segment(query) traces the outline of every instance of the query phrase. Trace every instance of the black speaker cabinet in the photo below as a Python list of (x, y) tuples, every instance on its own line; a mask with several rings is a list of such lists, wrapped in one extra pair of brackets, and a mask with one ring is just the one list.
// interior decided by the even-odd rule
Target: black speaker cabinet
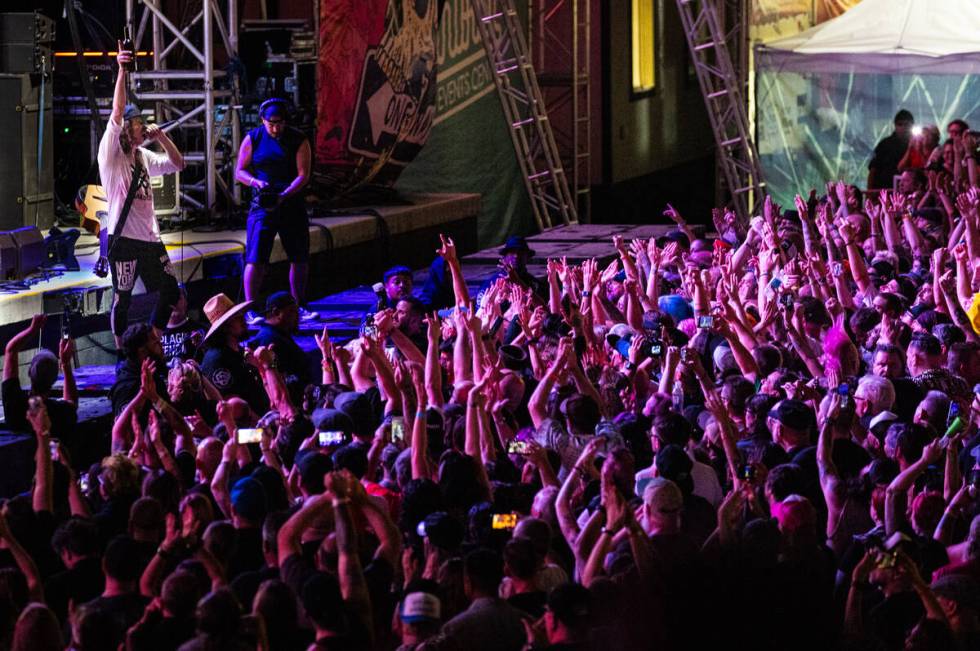
[(13, 238), (10, 233), (4, 232), (0, 232), (0, 281), (13, 279), (16, 275), (17, 263), (17, 250)]
[(16, 249), (16, 268), (14, 274), (15, 278), (21, 279), (41, 268), (47, 258), (44, 240), (39, 229), (33, 226), (26, 226), (9, 232)]
[[(50, 77), (45, 82), (43, 104), (43, 120), (40, 103), (40, 75), (24, 74), (0, 74), (0, 170), (0, 230), (11, 230), (28, 225), (36, 226), (45, 231), (54, 223), (52, 90)], [(40, 141), (41, 167), (37, 168)]]

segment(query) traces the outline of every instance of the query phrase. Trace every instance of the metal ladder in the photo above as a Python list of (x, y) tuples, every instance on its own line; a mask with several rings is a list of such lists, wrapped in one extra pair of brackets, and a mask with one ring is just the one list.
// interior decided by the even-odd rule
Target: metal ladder
[(537, 225), (542, 230), (578, 221), (575, 197), (570, 193), (567, 177), (561, 161), (533, 66), (530, 61), (525, 37), (513, 0), (471, 0), (477, 23), (495, 82)]
[(754, 205), (761, 203), (765, 186), (757, 151), (751, 136), (740, 81), (735, 71), (717, 9), (720, 0), (676, 0), (694, 66), (698, 78), (717, 145), (719, 161), (734, 209), (739, 218), (747, 223)]

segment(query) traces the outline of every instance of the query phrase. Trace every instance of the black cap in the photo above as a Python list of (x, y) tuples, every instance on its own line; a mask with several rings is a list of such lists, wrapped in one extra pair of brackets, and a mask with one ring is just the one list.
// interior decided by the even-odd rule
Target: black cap
[(693, 493), (693, 479), (691, 474), (693, 467), (693, 463), (684, 449), (675, 443), (663, 447), (656, 455), (656, 461), (657, 475), (675, 482), (685, 495)]
[(297, 304), (295, 299), (289, 292), (283, 291), (279, 291), (270, 295), (266, 300), (264, 314), (268, 314), (273, 311), (282, 309)]
[(778, 421), (790, 429), (802, 432), (808, 432), (815, 426), (815, 415), (812, 409), (805, 403), (801, 401), (790, 399), (779, 401), (767, 415), (771, 418)]
[(500, 255), (504, 255), (509, 252), (513, 251), (524, 252), (533, 257), (535, 251), (529, 247), (525, 238), (520, 236), (511, 236), (506, 241), (500, 251)]
[(426, 536), (432, 544), (441, 549), (448, 551), (454, 551), (462, 544), (465, 534), (465, 529), (462, 523), (448, 513), (440, 511), (431, 513), (424, 518), (422, 525)]

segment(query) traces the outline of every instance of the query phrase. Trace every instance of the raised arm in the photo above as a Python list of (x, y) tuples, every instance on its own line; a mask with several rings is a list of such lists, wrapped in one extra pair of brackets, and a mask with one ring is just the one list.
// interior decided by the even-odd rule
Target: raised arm
[(939, 460), (944, 453), (937, 439), (924, 446), (921, 458), (910, 465), (896, 476), (886, 490), (885, 503), (885, 519), (886, 533), (890, 536), (907, 525), (906, 515), (906, 509), (908, 493), (917, 478), (932, 464)]
[(552, 364), (530, 397), (528, 407), (532, 423), (535, 428), (539, 428), (547, 416), (547, 405), (548, 397), (555, 384), (557, 379), (564, 369), (567, 362), (565, 356), (557, 354)]
[(385, 509), (381, 508), (377, 502), (370, 499), (361, 483), (352, 477), (350, 496), (354, 507), (359, 508), (365, 519), (379, 541), (379, 545), (375, 551), (374, 558), (384, 560), (393, 568), (398, 569), (401, 555), (401, 536), (399, 530)]
[(28, 590), (28, 596), (30, 601), (44, 602), (43, 586), (40, 574), (36, 564), (30, 555), (19, 542), (8, 527), (4, 513), (0, 509), (0, 540), (4, 541), (19, 570), (26, 578)]
[(346, 607), (358, 616), (366, 631), (373, 631), (371, 602), (367, 584), (362, 570), (357, 539), (357, 530), (354, 524), (351, 506), (352, 502), (353, 485), (358, 480), (347, 471), (334, 471), (325, 478), (327, 493), (331, 495), (335, 521), (336, 543), (338, 557), (337, 568), (341, 591)]
[(455, 298), (455, 306), (468, 305), (470, 301), (469, 291), (463, 275), (453, 239), (440, 234), (440, 247), (436, 252), (446, 261), (452, 279)]
[(426, 318), (428, 343), (426, 354), (424, 372), (425, 392), (429, 403), (436, 407), (442, 407), (445, 403), (442, 386), (442, 370), (439, 362), (441, 338), (441, 322), (437, 314), (433, 313)]
[(116, 81), (114, 89), (111, 113), (110, 118), (114, 124), (121, 124), (123, 118), (127, 97), (127, 91), (126, 87), (127, 79), (127, 72), (125, 67), (135, 59), (133, 51), (123, 50), (121, 41), (117, 41), (117, 61), (118, 69)]
[(73, 339), (62, 339), (59, 344), (59, 359), (63, 374), (63, 390), (62, 399), (77, 407), (79, 403), (79, 397), (72, 366), (75, 350), (75, 344)]
[(32, 397), (29, 402), (27, 417), (36, 435), (35, 470), (35, 478), (32, 496), (32, 507), (35, 512), (53, 512), (53, 495), (52, 491), (53, 479), (52, 461), (50, 451), (50, 429), (51, 425), (45, 404), (40, 398)]
[(28, 342), (38, 337), (46, 321), (47, 317), (43, 313), (32, 317), (31, 322), (27, 328), (13, 336), (5, 346), (5, 350), (2, 381), (7, 381), (18, 377), (19, 353)]

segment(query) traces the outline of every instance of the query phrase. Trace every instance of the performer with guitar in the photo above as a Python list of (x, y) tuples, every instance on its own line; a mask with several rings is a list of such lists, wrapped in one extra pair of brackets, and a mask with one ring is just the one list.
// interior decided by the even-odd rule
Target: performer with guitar
[[(124, 49), (120, 43), (117, 57), (118, 69), (111, 115), (99, 147), (98, 160), (102, 183), (109, 205), (108, 215), (105, 226), (109, 234), (107, 256), (111, 272), (114, 295), (111, 313), (111, 326), (118, 350), (127, 325), (128, 311), (136, 278), (142, 278), (146, 291), (159, 291), (159, 298), (150, 321), (158, 333), (166, 326), (179, 296), (178, 285), (169, 257), (160, 236), (159, 226), (155, 215), (149, 177), (171, 173), (183, 169), (185, 165), (183, 157), (169, 137), (155, 125), (145, 125), (139, 109), (135, 105), (126, 104), (126, 77), (134, 59), (134, 52)], [(165, 153), (161, 154), (142, 147), (143, 143), (155, 141), (161, 145)]]

